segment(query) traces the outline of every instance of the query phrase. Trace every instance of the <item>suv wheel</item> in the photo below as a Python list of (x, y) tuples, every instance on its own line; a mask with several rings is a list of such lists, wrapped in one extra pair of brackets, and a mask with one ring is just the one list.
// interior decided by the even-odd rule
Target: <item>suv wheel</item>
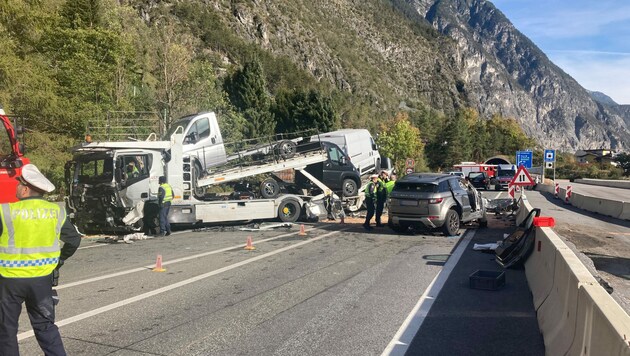
[(442, 228), (443, 233), (447, 236), (452, 236), (457, 235), (459, 230), (460, 224), (460, 219), (458, 214), (455, 210), (451, 209), (446, 213), (446, 218), (444, 224)]

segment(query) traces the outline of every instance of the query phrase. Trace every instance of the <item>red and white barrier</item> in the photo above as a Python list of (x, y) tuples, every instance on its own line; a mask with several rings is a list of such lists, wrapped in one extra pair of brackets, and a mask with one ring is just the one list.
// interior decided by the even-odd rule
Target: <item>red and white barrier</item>
[(568, 185), (566, 190), (565, 197), (565, 204), (569, 204), (569, 199), (571, 198), (572, 190), (572, 186), (570, 185)]
[(559, 198), (559, 190), (560, 186), (559, 183), (555, 183), (555, 189), (554, 194), (555, 198)]
[(515, 186), (511, 184), (509, 184), (508, 187), (508, 193), (511, 198), (514, 199), (515, 195)]

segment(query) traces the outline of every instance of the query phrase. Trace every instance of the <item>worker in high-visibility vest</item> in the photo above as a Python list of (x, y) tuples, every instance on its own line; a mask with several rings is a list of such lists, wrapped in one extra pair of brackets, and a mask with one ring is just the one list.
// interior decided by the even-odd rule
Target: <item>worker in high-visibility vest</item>
[[(23, 166), (16, 192), (18, 202), (0, 205), (0, 355), (19, 355), (17, 335), (19, 318), (24, 302), (36, 338), (45, 355), (66, 355), (59, 331), (55, 323), (55, 303), (52, 286), (57, 285), (58, 271), (66, 259), (72, 256), (80, 245), (81, 236), (66, 217), (65, 209), (57, 204), (44, 200), (43, 195), (52, 191), (56, 188), (32, 163)], [(60, 239), (64, 244), (60, 248)]]
[(162, 236), (169, 236), (171, 233), (171, 228), (170, 224), (168, 220), (168, 216), (171, 204), (174, 197), (173, 189), (166, 181), (166, 176), (159, 176), (159, 182), (160, 186), (158, 192), (158, 204), (160, 208), (160, 213), (159, 217), (160, 223), (160, 232)]

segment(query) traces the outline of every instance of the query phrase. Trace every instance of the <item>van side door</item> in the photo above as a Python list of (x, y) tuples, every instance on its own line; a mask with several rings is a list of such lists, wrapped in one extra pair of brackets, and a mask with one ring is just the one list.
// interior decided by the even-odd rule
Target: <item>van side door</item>
[(328, 187), (334, 190), (342, 188), (342, 173), (348, 169), (348, 159), (344, 153), (334, 146), (325, 145), (328, 155), (328, 160), (323, 163), (323, 183)]

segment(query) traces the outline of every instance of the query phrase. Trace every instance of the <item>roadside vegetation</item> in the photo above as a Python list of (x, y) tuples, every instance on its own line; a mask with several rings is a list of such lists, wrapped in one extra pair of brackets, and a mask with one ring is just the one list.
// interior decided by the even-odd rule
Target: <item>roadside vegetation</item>
[[(27, 154), (58, 187), (63, 187), (63, 165), (70, 157), (69, 149), (83, 140), (90, 128), (105, 123), (108, 118), (143, 115), (159, 122), (163, 133), (177, 117), (200, 111), (216, 111), (226, 141), (230, 142), (277, 133), (314, 129), (323, 132), (345, 127), (367, 128), (376, 136), (384, 154), (392, 157), (399, 172), (403, 171), (405, 158), (415, 158), (417, 171), (441, 171), (461, 161), (480, 161), (496, 154), (509, 154), (527, 148), (536, 149), (536, 143), (525, 136), (515, 119), (500, 116), (482, 117), (473, 109), (462, 107), (454, 112), (431, 106), (419, 98), (392, 93), (385, 80), (371, 77), (366, 58), (356, 51), (345, 51), (340, 60), (351, 64), (356, 83), (368, 82), (381, 88), (367, 95), (321, 79), (296, 65), (289, 57), (275, 55), (238, 35), (212, 7), (193, 2), (122, 2), (111, 0), (81, 0), (71, 1), (45, 0), (34, 2), (16, 0), (0, 4), (0, 39), (4, 45), (0, 63), (0, 103), (10, 115), (27, 119)], [(429, 25), (416, 24), (412, 32), (429, 40), (440, 37)], [(353, 44), (350, 38), (341, 37), (336, 40), (339, 47), (347, 47)], [(597, 172), (589, 168), (583, 174), (602, 174), (608, 168), (598, 167)], [(576, 165), (559, 174), (566, 175), (583, 168)], [(398, 16), (387, 7), (382, 8), (383, 16)], [(619, 169), (610, 169), (606, 176), (621, 175)], [(395, 2), (400, 9), (405, 10), (405, 2)], [(386, 19), (378, 17), (375, 21), (384, 23)], [(403, 11), (404, 16), (411, 16), (411, 11)]]

